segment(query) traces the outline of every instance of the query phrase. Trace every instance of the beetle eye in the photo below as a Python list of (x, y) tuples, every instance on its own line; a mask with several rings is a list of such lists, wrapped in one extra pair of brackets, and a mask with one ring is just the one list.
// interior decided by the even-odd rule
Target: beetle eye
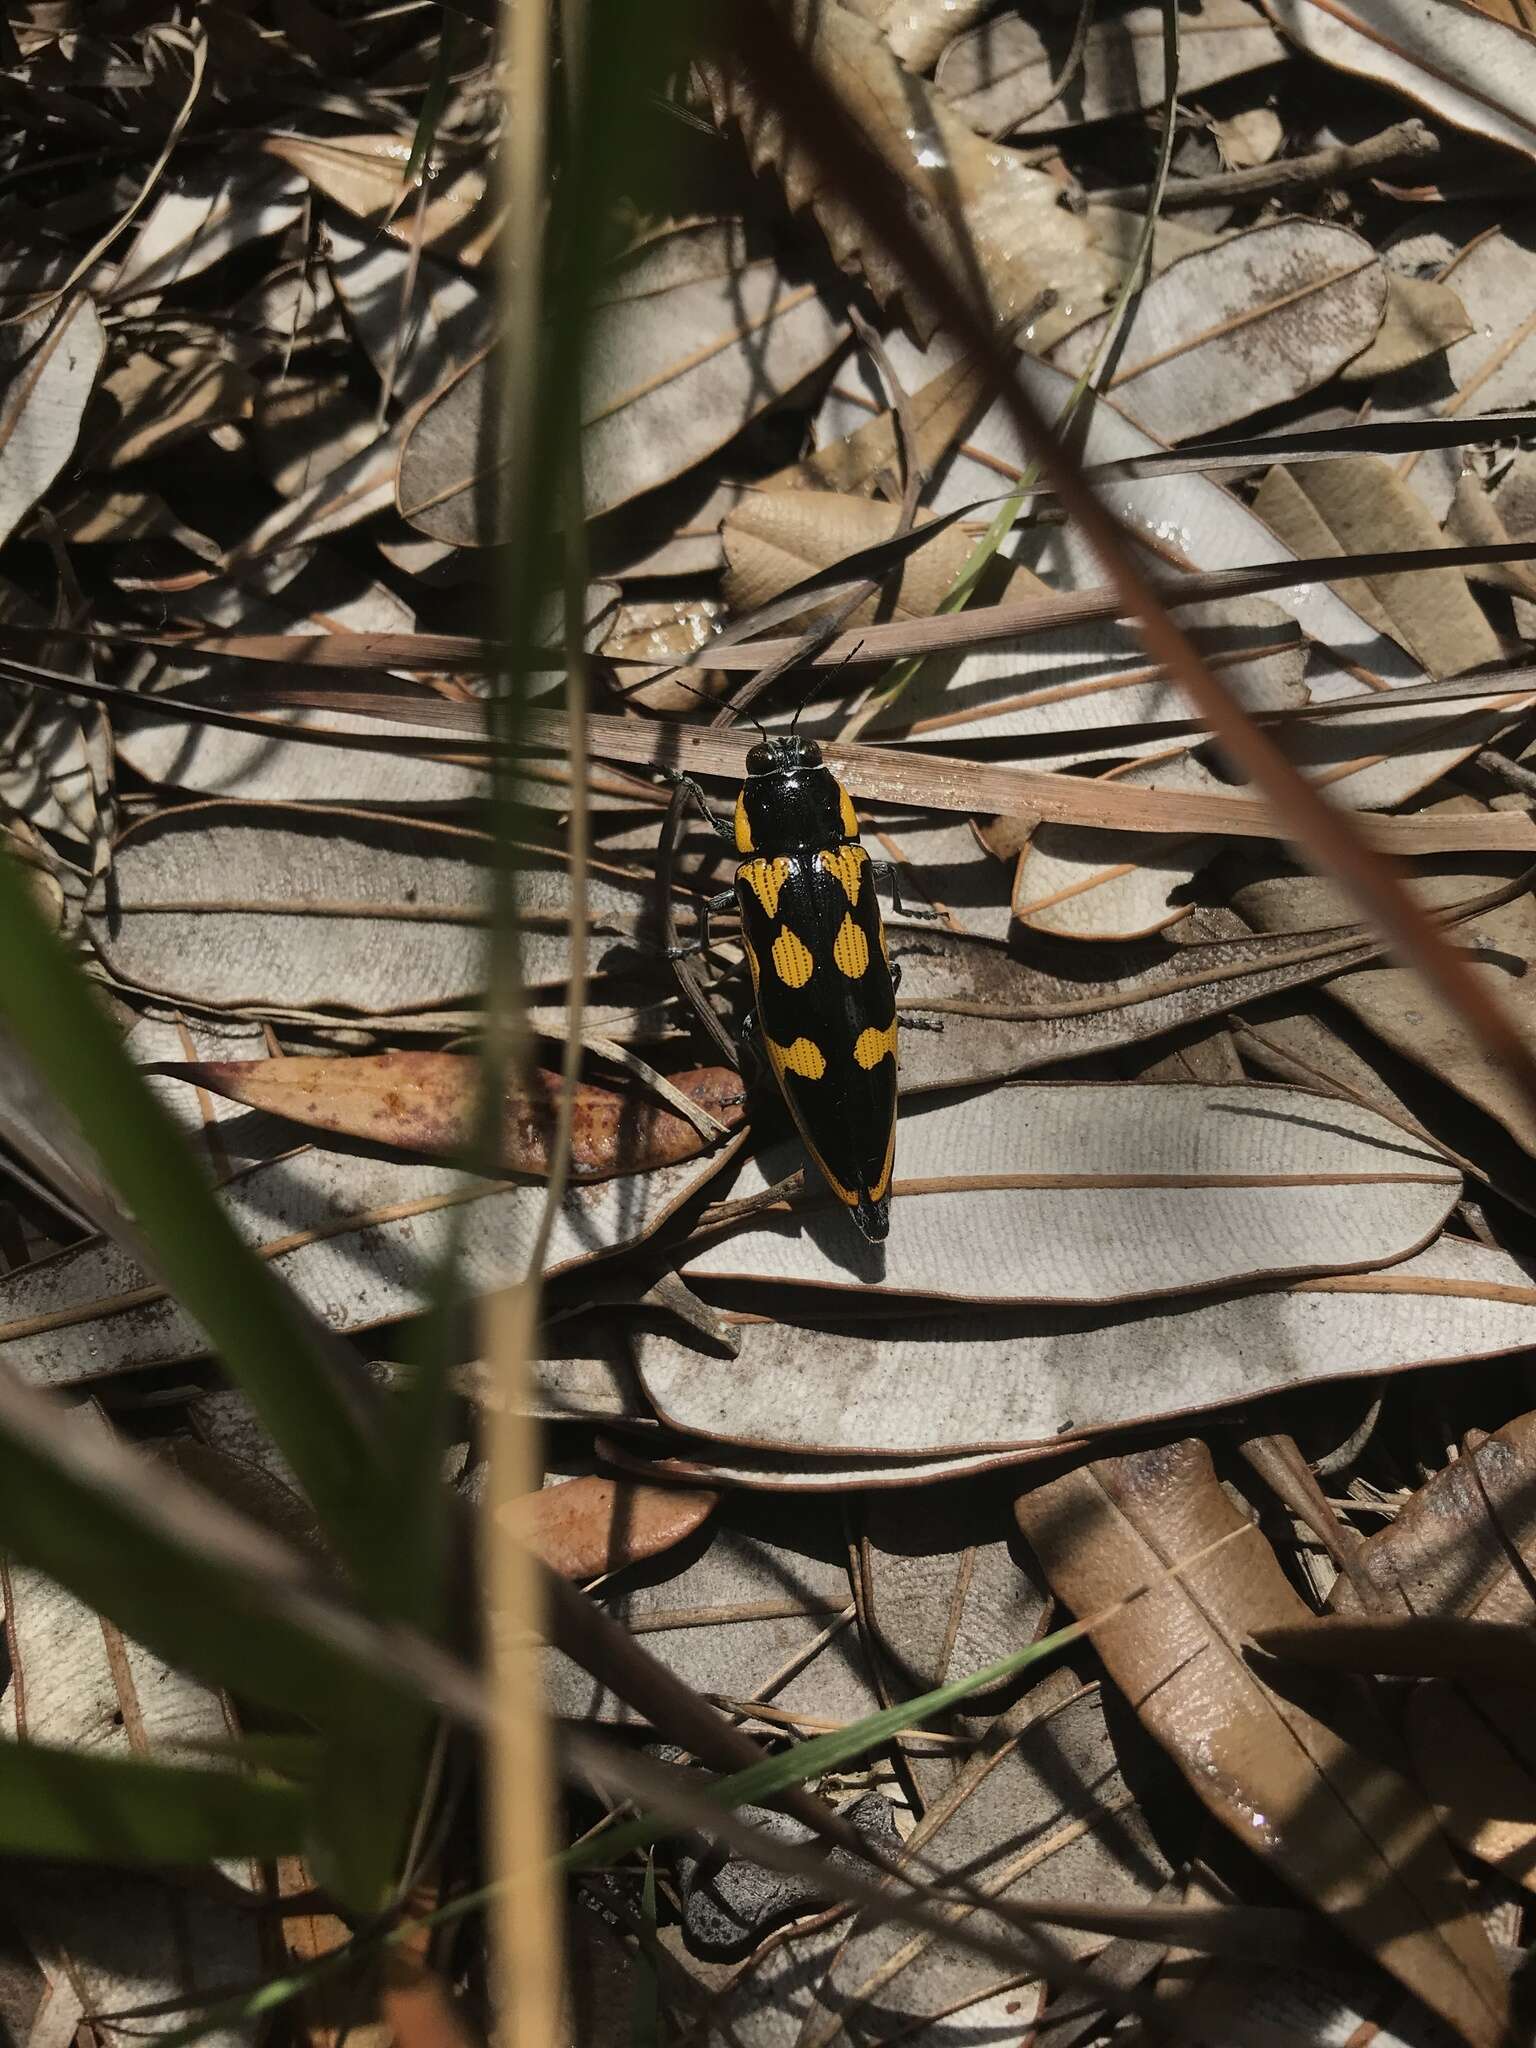
[(748, 774), (760, 774), (773, 772), (779, 764), (777, 744), (771, 741), (760, 741), (752, 746), (746, 758), (746, 767)]

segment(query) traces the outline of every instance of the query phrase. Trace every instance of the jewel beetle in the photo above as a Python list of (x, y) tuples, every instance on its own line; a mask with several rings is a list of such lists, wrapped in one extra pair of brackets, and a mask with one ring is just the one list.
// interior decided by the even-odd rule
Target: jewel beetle
[(809, 1153), (831, 1191), (867, 1239), (880, 1243), (888, 1233), (897, 1121), (897, 1009), (898, 972), (891, 965), (875, 880), (890, 864), (870, 861), (850, 796), (824, 762), (817, 742), (792, 732), (753, 744), (730, 827), (714, 816), (695, 783), (687, 787), (718, 832), (732, 840), (739, 859), (734, 889), (709, 903), (710, 910), (737, 904), (755, 999), (751, 1031)]

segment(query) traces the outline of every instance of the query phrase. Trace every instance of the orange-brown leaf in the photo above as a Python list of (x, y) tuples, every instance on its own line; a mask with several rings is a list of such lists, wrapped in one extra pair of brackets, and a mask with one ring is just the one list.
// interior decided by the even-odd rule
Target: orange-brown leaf
[[(420, 1153), (451, 1156), (463, 1151), (472, 1137), (480, 1063), (473, 1055), (402, 1051), (336, 1058), (305, 1056), (260, 1060), (157, 1064), (147, 1070), (179, 1079), (311, 1128)], [(589, 1181), (679, 1163), (704, 1151), (707, 1141), (683, 1115), (646, 1097), (585, 1083), (578, 1087), (572, 1133), (571, 1176)], [(509, 1084), (504, 1095), (499, 1164), (509, 1172), (545, 1175), (562, 1083), (559, 1075), (538, 1069), (527, 1084)], [(672, 1081), (689, 1099), (729, 1126), (742, 1120), (741, 1078), (729, 1068), (713, 1067), (683, 1072)]]
[(530, 1547), (551, 1568), (572, 1579), (585, 1580), (661, 1553), (693, 1533), (711, 1514), (719, 1495), (701, 1488), (677, 1489), (594, 1476), (575, 1479), (523, 1497), (503, 1511), (503, 1524)]

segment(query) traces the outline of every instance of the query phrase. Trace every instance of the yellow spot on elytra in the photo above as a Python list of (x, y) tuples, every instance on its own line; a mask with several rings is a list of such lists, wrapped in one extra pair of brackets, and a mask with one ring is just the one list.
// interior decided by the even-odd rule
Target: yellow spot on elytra
[(861, 848), (854, 846), (846, 846), (831, 850), (822, 850), (817, 857), (823, 869), (837, 878), (845, 889), (851, 906), (857, 904), (863, 868), (868, 858)]
[(770, 1062), (781, 1081), (786, 1071), (806, 1080), (820, 1080), (826, 1072), (826, 1061), (817, 1045), (806, 1036), (799, 1036), (788, 1046), (783, 1046), (765, 1035), (765, 1043)]
[(814, 957), (797, 935), (787, 928), (781, 930), (772, 947), (772, 955), (775, 967), (781, 979), (790, 986), (797, 989), (802, 987), (811, 979), (815, 964)]
[(855, 1060), (862, 1069), (871, 1070), (887, 1055), (896, 1058), (896, 1024), (894, 1020), (885, 1028), (867, 1027), (859, 1034), (853, 1049)]
[(734, 815), (734, 830), (736, 849), (742, 853), (751, 853), (754, 846), (750, 824), (746, 810), (743, 791), (737, 798)]
[(860, 830), (858, 818), (847, 790), (839, 784), (840, 814), (845, 836), (851, 839), (858, 839)]
[(780, 893), (789, 876), (791, 864), (787, 858), (781, 856), (771, 859), (760, 858), (745, 864), (738, 871), (738, 881), (745, 884), (770, 918), (776, 918)]
[(843, 974), (851, 979), (857, 979), (865, 973), (869, 963), (869, 948), (865, 934), (849, 914), (845, 914), (833, 945), (833, 960)]
[(881, 1201), (889, 1191), (893, 1169), (896, 1134), (896, 1126), (893, 1118), (891, 1132), (879, 1179), (868, 1191), (869, 1198), (875, 1202)]

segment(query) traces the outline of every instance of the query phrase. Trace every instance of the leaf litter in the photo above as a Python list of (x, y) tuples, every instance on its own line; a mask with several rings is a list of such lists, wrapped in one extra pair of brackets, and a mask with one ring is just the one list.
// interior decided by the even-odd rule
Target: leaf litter
[[(515, 1285), (538, 1253), (549, 1285), (529, 1395), (546, 1469), (512, 1523), (679, 1682), (772, 1748), (839, 1729), (1019, 1650), (1067, 1611), (1093, 1624), (1071, 1655), (890, 1739), (819, 1787), (877, 1855), (946, 1898), (944, 1932), (881, 1919), (873, 1908), (690, 1836), (610, 1871), (581, 1883), (623, 2011), (648, 1968), (668, 2027), (756, 2047), (1103, 2037), (1128, 2009), (1187, 2039), (1335, 2038), (1390, 2014), (1391, 2038), (1503, 2039), (1509, 1969), (1528, 1953), (1536, 1773), (1520, 1692), (1450, 1665), (1431, 1626), (1531, 1621), (1532, 1116), (1516, 1079), (1299, 858), (1282, 817), (1242, 784), (1117, 604), (948, 316), (724, 35), (639, 116), (650, 161), (607, 222), (585, 352), (580, 455), (591, 583), (575, 595), (598, 711), (588, 760), (561, 745), (559, 600), (538, 624), (540, 740), (520, 825), (518, 934), (529, 1038), (472, 1172), (487, 933), (487, 652), (465, 594), (503, 564), (489, 409), (497, 334), (499, 90), (491, 41), (459, 23), (423, 178), (411, 146), (438, 60), (436, 14), (367, 18), (309, 0), (194, 27), (149, 8), (112, 28), (10, 10), (0, 280), (0, 826), (242, 1234), (379, 1387), (400, 1391), (449, 1246), (470, 1298)], [(1379, 0), (1007, 11), (786, 1), (776, 17), (1016, 344), (1022, 387), (1102, 473), (1101, 492), (1214, 670), (1310, 776), (1410, 863), (1413, 891), (1529, 1028), (1536, 425), (1526, 430), (1533, 323), (1527, 10), (1452, 0), (1433, 19)], [(702, 830), (658, 873), (664, 765), (691, 760), (726, 811), (748, 738), (705, 721), (810, 628), (818, 665), (769, 688), (752, 714), (825, 742), (918, 917), (897, 913), (902, 1096), (891, 1235), (878, 1254), (847, 1232), (759, 1081), (724, 1063), (667, 959), (663, 883), (685, 937), (731, 865)], [(69, 1391), (79, 1429), (146, 1438), (174, 1467), (311, 1549), (314, 1515), (207, 1336), (124, 1244), (89, 1155), (9, 1057), (0, 1135), (0, 1359), (28, 1383)], [(227, 1860), (187, 1885), (105, 1868), (64, 1886), (0, 1862), (16, 2029), (40, 2045), (143, 2005), (152, 2028), (343, 1939), (341, 1920), (282, 1907), (314, 1873)], [(262, 1732), (251, 1706), (174, 1670), (42, 1573), (6, 1559), (4, 1733), (85, 1753), (154, 1757)], [(1264, 1956), (1077, 1932), (1054, 1976), (1005, 1910), (1032, 1901), (1270, 1910), (1294, 1895), (1316, 1949), (1284, 1984)], [(690, 1745), (564, 1652), (548, 1654), (551, 1707), (687, 1763)], [(473, 1499), (501, 1386), (459, 1331), (448, 1483)], [(1297, 1645), (1353, 1618), (1430, 1660), (1407, 1681), (1303, 1668)], [(569, 1180), (546, 1239), (541, 1221), (564, 1041), (581, 1040)], [(748, 1004), (742, 939), (717, 919), (702, 985), (729, 1044)], [(590, 808), (583, 1016), (572, 1026), (571, 776)], [(463, 1794), (438, 1789), (436, 1879), (475, 1875)], [(433, 1952), (451, 1999), (487, 2024), (474, 1943)], [(1164, 123), (1174, 167), (1132, 288)]]

